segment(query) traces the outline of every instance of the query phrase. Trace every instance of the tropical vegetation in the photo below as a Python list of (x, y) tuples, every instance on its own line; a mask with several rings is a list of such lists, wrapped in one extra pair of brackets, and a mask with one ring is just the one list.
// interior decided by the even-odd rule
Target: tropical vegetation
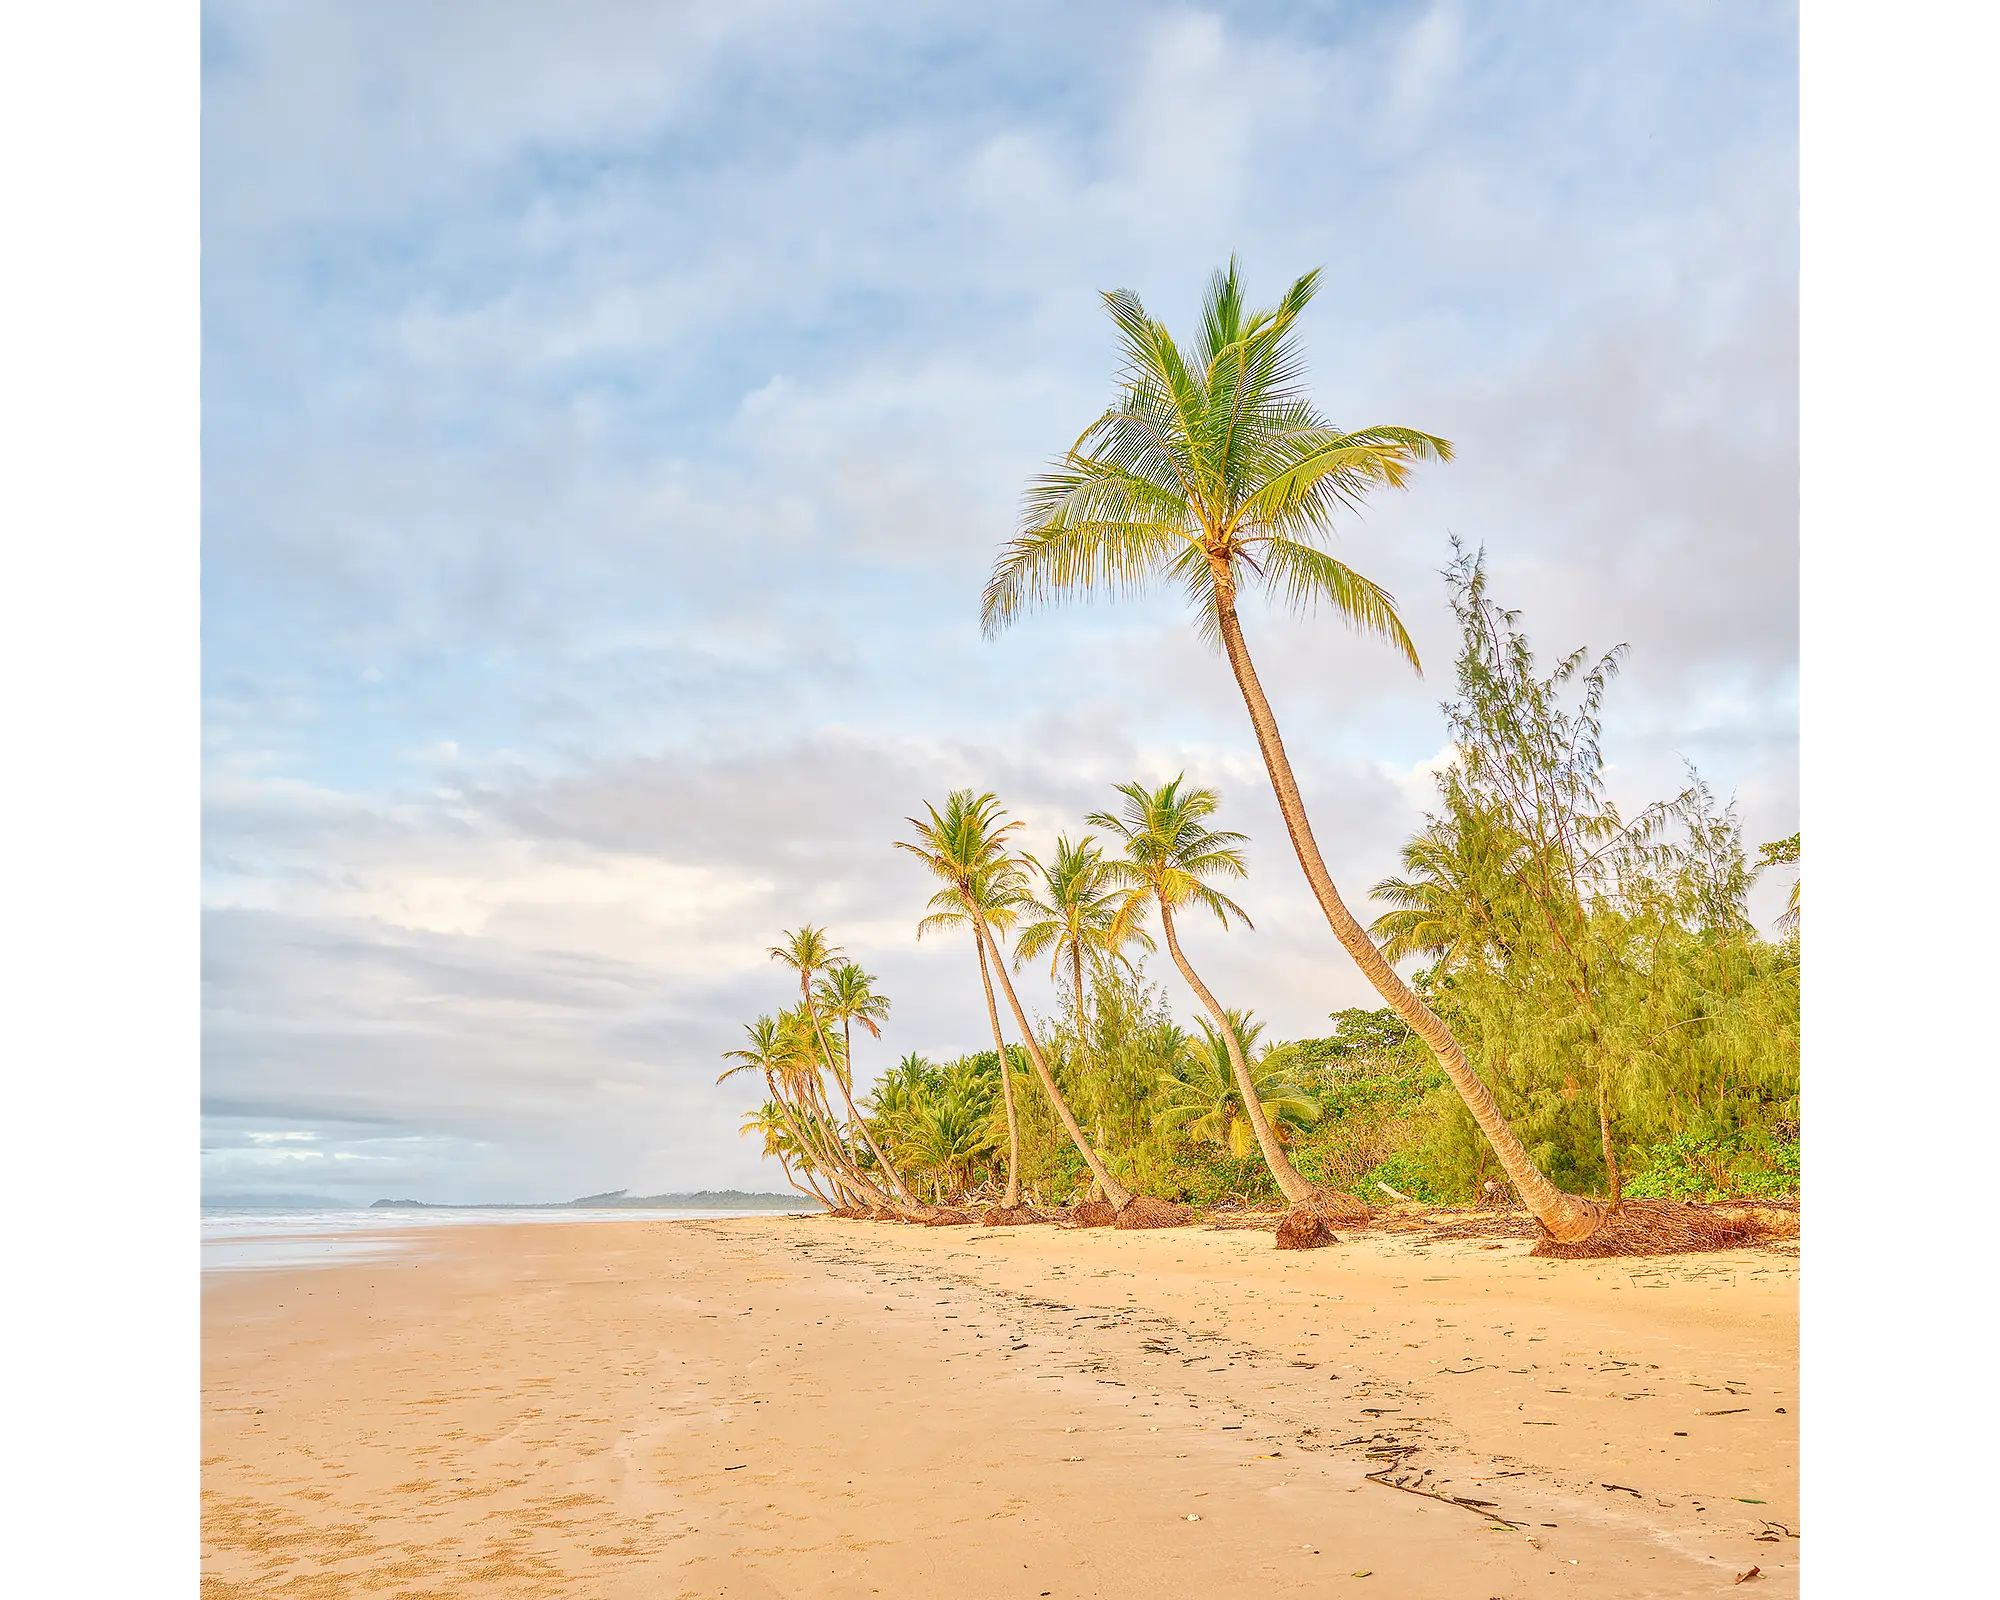
[[(1691, 767), (1675, 792), (1627, 812), (1608, 792), (1602, 723), (1623, 650), (1539, 662), (1515, 612), (1492, 599), (1483, 554), (1455, 547), (1445, 591), (1460, 637), (1446, 721), (1452, 743), (1430, 812), (1371, 895), (1378, 910), (1365, 927), (1332, 883), (1237, 610), (1247, 586), (1300, 613), (1321, 605), (1418, 661), (1392, 596), (1327, 550), (1335, 517), (1453, 451), (1447, 440), (1396, 425), (1339, 431), (1306, 398), (1296, 328), (1317, 284), (1307, 273), (1270, 310), (1249, 309), (1234, 261), (1211, 282), (1196, 337), (1185, 349), (1126, 292), (1105, 296), (1124, 358), (1117, 397), (1027, 492), (1021, 527), (997, 560), (982, 606), (989, 633), (1066, 597), (1172, 583), (1230, 665), (1298, 864), (1339, 946), (1384, 1003), (1334, 1012), (1323, 1036), (1266, 1042), (1249, 994), (1218, 995), (1203, 974), (1222, 930), (1253, 938), (1245, 836), (1221, 826), (1222, 794), (1186, 778), (1122, 783), (1045, 857), (1030, 852), (997, 796), (964, 788), (922, 806), (895, 847), (922, 863), (935, 890), (915, 935), (969, 934), (991, 1039), (946, 1060), (907, 1053), (863, 1090), (853, 1068), (854, 1038), (881, 1039), (890, 1000), (818, 927), (788, 932), (771, 954), (797, 977), (797, 998), (751, 1025), (728, 1073), (756, 1073), (765, 1097), (744, 1123), (799, 1189), (829, 1204), (911, 1216), (942, 1205), (1101, 1202), (1120, 1215), (1137, 1199), (1326, 1208), (1340, 1199), (1518, 1200), (1558, 1242), (1586, 1238), (1629, 1197), (1694, 1198), (1796, 1191), (1799, 1135), (1799, 835), (1746, 852), (1735, 814)], [(1768, 935), (1751, 922), (1747, 897), (1765, 872), (1791, 873), (1789, 904)], [(1148, 965), (1160, 948), (1197, 1009), (1184, 1025)]]

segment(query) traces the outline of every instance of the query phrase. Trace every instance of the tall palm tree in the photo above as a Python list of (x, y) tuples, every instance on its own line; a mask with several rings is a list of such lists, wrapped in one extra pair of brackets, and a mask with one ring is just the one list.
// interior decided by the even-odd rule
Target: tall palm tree
[[(1111, 867), (1090, 834), (1073, 844), (1066, 834), (1059, 834), (1054, 861), (1045, 864), (1029, 852), (1023, 855), (1041, 881), (1026, 892), (1023, 903), (1024, 922), (1015, 934), (1015, 967), (1048, 953), (1052, 982), (1065, 963), (1069, 965), (1079, 1070), (1087, 1075), (1090, 1067), (1085, 1006), (1084, 970), (1115, 962), (1131, 969), (1122, 947), (1133, 943), (1150, 952), (1155, 946), (1144, 930), (1118, 918), (1119, 895)], [(1104, 1141), (1102, 1121), (1096, 1130), (1099, 1145)]]
[[(970, 923), (980, 947), (982, 978), (986, 978), (988, 953), (1041, 1086), (1103, 1195), (1116, 1209), (1123, 1209), (1133, 1197), (1113, 1176), (1085, 1137), (1054, 1078), (1010, 980), (997, 937), (1016, 922), (1026, 895), (1022, 861), (1009, 850), (1007, 837), (1020, 823), (1006, 820), (995, 795), (959, 790), (948, 796), (944, 814), (925, 802), (929, 822), (908, 818), (921, 843), (898, 842), (898, 846), (920, 857), (945, 884), (932, 899), (933, 913), (919, 928)], [(987, 986), (989, 1009), (1000, 1058), (1010, 1117), (1010, 1206), (1018, 1203), (1018, 1159), (1007, 1058), (989, 982)]]
[(1178, 939), (1174, 913), (1192, 906), (1213, 913), (1226, 931), (1232, 917), (1251, 927), (1247, 912), (1205, 881), (1215, 877), (1242, 878), (1247, 872), (1240, 846), (1246, 836), (1205, 826), (1220, 802), (1216, 790), (1205, 788), (1182, 789), (1184, 773), (1153, 791), (1136, 782), (1116, 786), (1124, 801), (1120, 814), (1092, 813), (1086, 820), (1116, 833), (1125, 843), (1125, 860), (1116, 864), (1127, 892), (1121, 910), (1126, 920), (1135, 921), (1151, 906), (1159, 910), (1163, 935), (1175, 964), (1208, 1013), (1223, 1041), (1247, 1119), (1263, 1157), (1286, 1200), (1296, 1205), (1311, 1202), (1318, 1191), (1292, 1166), (1265, 1113), (1237, 1033), (1223, 1007), (1189, 962)]
[(841, 1024), (842, 1049), (835, 1071), (853, 1123), (901, 1198), (908, 1202), (912, 1198), (897, 1168), (877, 1142), (864, 1119), (854, 1111), (851, 1045), (852, 1024), (857, 1020), (872, 1037), (881, 1039), (881, 1025), (893, 1003), (873, 990), (874, 978), (852, 961), (836, 960), (828, 967), (815, 988), (814, 995), (820, 1014)]
[(1187, 353), (1127, 290), (1104, 295), (1124, 357), (1120, 389), (1113, 403), (1027, 491), (1021, 529), (1001, 552), (983, 595), (983, 625), (994, 635), (1030, 608), (1077, 592), (1134, 590), (1153, 580), (1171, 581), (1187, 594), (1203, 638), (1222, 647), (1234, 673), (1296, 855), (1333, 933), (1378, 992), (1436, 1055), (1530, 1210), (1559, 1241), (1581, 1240), (1601, 1226), (1602, 1208), (1553, 1186), (1535, 1165), (1447, 1028), (1391, 966), (1343, 902), (1320, 855), (1277, 724), (1249, 653), (1237, 613), (1237, 591), (1247, 578), (1296, 612), (1327, 602), (1354, 627), (1380, 635), (1417, 667), (1417, 654), (1388, 593), (1322, 548), (1336, 511), (1357, 508), (1372, 489), (1405, 486), (1413, 463), (1451, 459), (1450, 442), (1406, 427), (1376, 426), (1349, 433), (1334, 428), (1305, 397), (1296, 325), (1317, 287), (1317, 271), (1300, 276), (1275, 308), (1250, 311), (1233, 260), (1211, 280), (1196, 344)]
[(925, 801), (928, 820), (908, 819), (917, 841), (895, 841), (895, 847), (916, 855), (942, 884), (928, 903), (928, 913), (918, 924), (917, 935), (958, 926), (971, 928), (997, 1056), (1008, 1135), (1006, 1181), (1001, 1205), (1010, 1211), (1020, 1205), (1018, 1122), (1009, 1063), (992, 984), (983, 929), (995, 921), (1005, 928), (1016, 918), (1015, 896), (1004, 837), (1008, 829), (996, 826), (997, 799), (990, 794), (976, 799), (968, 789), (950, 793), (942, 813)]
[(835, 1060), (815, 1000), (813, 985), (815, 978), (838, 962), (842, 951), (828, 940), (824, 931), (809, 924), (783, 934), (781, 943), (768, 949), (770, 958), (792, 968), (799, 975), (803, 1011), (810, 1021), (822, 1058), (830, 1068), (845, 1104), (850, 1127), (859, 1131), (900, 1200), (906, 1205), (915, 1204), (897, 1172), (885, 1161), (854, 1106), (846, 1064)]

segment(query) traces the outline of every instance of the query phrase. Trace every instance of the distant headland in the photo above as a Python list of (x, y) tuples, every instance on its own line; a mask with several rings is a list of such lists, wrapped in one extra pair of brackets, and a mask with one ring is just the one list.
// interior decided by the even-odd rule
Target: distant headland
[(463, 1205), (407, 1199), (379, 1199), (369, 1209), (539, 1210), (573, 1208), (586, 1209), (707, 1210), (773, 1210), (792, 1211), (812, 1208), (814, 1203), (797, 1195), (729, 1190), (635, 1196), (623, 1189), (561, 1202), (535, 1203), (490, 1203)]

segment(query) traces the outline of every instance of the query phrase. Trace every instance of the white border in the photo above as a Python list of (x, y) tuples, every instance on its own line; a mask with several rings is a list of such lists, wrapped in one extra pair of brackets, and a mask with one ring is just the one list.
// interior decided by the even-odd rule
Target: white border
[(1817, 1595), (1968, 1594), (1991, 1588), (1985, 1458), (1994, 1423), (1990, 1150), (2000, 1118), (2000, 1066), (1989, 1029), (1996, 897), (1991, 696), (1995, 338), (1995, 55), (2000, 36), (1992, 8), (1928, 0), (1890, 7), (1820, 0), (1803, 12), (1802, 759), (1806, 963), (1803, 1506), (1805, 1592)]
[(0, 187), (8, 208), (0, 417), (5, 568), (0, 593), (7, 757), (0, 795), (4, 903), (6, 1194), (12, 1202), (5, 1333), (10, 1427), (0, 1489), (15, 1538), (8, 1588), (22, 1594), (127, 1596), (191, 1591), (198, 1559), (198, 1081), (199, 15), (194, 5), (88, 3), (10, 8), (0, 44)]

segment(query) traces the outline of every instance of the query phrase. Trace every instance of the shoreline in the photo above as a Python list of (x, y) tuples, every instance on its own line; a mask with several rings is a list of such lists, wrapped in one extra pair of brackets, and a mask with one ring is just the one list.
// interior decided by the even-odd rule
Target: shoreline
[(920, 1228), (779, 1214), (751, 1218), (435, 1229), (414, 1253), (365, 1263), (228, 1275), (205, 1292), (204, 1600), (293, 1592), (364, 1595), (389, 1584), (450, 1595), (1225, 1595), (1370, 1587), (1397, 1595), (1708, 1594), (1754, 1564), (1771, 1593), (1797, 1591), (1797, 1258), (1759, 1248), (1641, 1261), (1531, 1259), (1524, 1244), (1357, 1231), (1325, 1250), (1281, 1254), (1252, 1229)]

